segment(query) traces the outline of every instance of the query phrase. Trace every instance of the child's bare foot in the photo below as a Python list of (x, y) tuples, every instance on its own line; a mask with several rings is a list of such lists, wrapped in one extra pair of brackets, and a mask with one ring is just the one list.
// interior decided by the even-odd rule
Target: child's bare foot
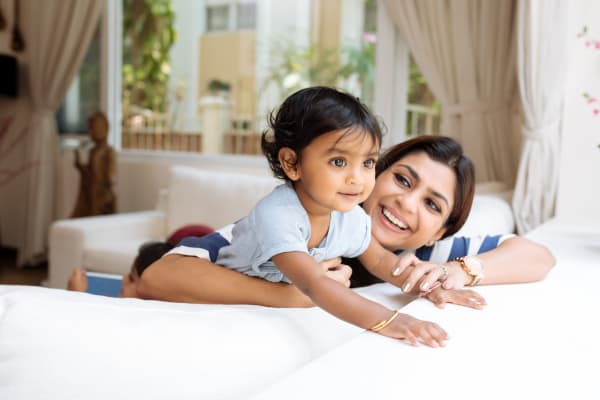
[(83, 292), (86, 292), (88, 284), (87, 280), (86, 271), (81, 268), (76, 268), (72, 273), (68, 281), (67, 290)]

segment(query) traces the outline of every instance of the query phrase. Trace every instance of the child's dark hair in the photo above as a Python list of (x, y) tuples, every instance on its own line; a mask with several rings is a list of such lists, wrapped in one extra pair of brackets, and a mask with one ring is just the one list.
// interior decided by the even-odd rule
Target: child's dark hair
[(167, 242), (160, 242), (147, 242), (142, 244), (138, 250), (138, 253), (134, 261), (134, 266), (139, 277), (140, 277), (147, 267), (159, 259), (170, 250), (175, 246)]
[(378, 120), (358, 98), (333, 88), (316, 86), (302, 89), (289, 96), (280, 107), (276, 113), (271, 112), (268, 118), (269, 128), (262, 133), (261, 142), (262, 150), (268, 161), (271, 169), (276, 177), (288, 180), (278, 158), (279, 150), (285, 147), (292, 149), (296, 154), (298, 163), (300, 161), (301, 151), (316, 138), (329, 132), (346, 129), (348, 133), (361, 133), (369, 136), (379, 145), (381, 144), (382, 130)]

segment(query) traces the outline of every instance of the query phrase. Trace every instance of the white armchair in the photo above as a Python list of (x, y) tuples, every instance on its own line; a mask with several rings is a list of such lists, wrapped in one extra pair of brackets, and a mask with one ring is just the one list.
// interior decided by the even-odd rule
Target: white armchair
[(47, 286), (57, 288), (64, 288), (73, 268), (82, 267), (92, 271), (119, 274), (128, 273), (139, 246), (144, 242), (154, 240), (164, 240), (177, 229), (189, 224), (200, 224), (218, 228), (234, 221), (246, 215), (256, 202), (279, 183), (274, 177), (210, 171), (186, 167), (177, 166), (172, 168), (168, 188), (161, 196), (156, 210), (64, 220), (57, 221), (51, 226), (49, 244), (49, 274)]

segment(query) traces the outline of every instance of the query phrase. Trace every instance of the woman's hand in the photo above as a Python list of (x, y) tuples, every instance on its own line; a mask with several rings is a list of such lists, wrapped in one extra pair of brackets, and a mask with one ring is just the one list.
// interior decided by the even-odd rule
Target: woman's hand
[(440, 283), (444, 282), (449, 278), (450, 268), (446, 264), (442, 264), (418, 261), (414, 264), (414, 268), (407, 269), (401, 278), (403, 278), (403, 282), (400, 287), (404, 293), (420, 294), (418, 293), (426, 294)]
[(457, 262), (451, 262), (443, 263), (417, 262), (414, 267), (406, 270), (403, 277), (403, 282), (400, 286), (404, 293), (418, 294), (425, 295), (440, 285), (445, 289), (451, 289), (458, 290), (463, 289), (470, 280), (470, 278)]
[(399, 313), (397, 317), (388, 325), (379, 331), (380, 334), (393, 338), (406, 340), (410, 345), (417, 346), (424, 344), (430, 347), (441, 347), (445, 346), (445, 342), (448, 338), (448, 334), (437, 324), (432, 322), (424, 321), (415, 318), (407, 314)]
[(432, 302), (439, 308), (445, 308), (446, 303), (450, 303), (476, 309), (482, 309), (487, 304), (485, 300), (481, 295), (474, 291), (466, 289), (461, 290), (447, 289), (443, 289), (442, 287), (438, 287), (425, 295), (425, 297)]
[(325, 274), (330, 278), (341, 283), (347, 287), (350, 287), (350, 278), (352, 273), (352, 269), (347, 265), (341, 263), (342, 261), (340, 257), (323, 261), (319, 263), (319, 265)]

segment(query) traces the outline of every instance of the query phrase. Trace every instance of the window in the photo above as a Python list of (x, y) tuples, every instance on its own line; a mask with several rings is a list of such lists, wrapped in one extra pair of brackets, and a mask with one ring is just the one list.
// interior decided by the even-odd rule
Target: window
[(195, 1), (145, 0), (123, 0), (123, 46), (121, 111), (122, 121), (120, 142), (123, 149), (136, 149), (199, 152), (217, 154), (260, 154), (259, 140), (268, 112), (277, 107), (291, 93), (303, 87), (318, 84), (336, 86), (355, 94), (372, 107), (375, 75), (376, 1), (280, 0), (217, 0)]
[(438, 133), (440, 129), (440, 104), (434, 96), (420, 70), (411, 55), (409, 58), (409, 77), (407, 113), (405, 133), (407, 137), (412, 137), (425, 134), (431, 134)]
[(252, 2), (237, 3), (237, 14), (236, 12), (237, 20), (237, 30), (251, 29), (255, 29), (256, 25), (256, 2), (252, 1)]
[(100, 77), (101, 55), (100, 44), (101, 30), (99, 25), (93, 37), (89, 48), (85, 56), (78, 74), (74, 78), (56, 115), (59, 134), (88, 134), (87, 118), (102, 108), (100, 102)]
[(219, 5), (215, 6), (208, 6), (206, 10), (206, 23), (208, 32), (220, 31), (224, 31), (228, 30), (229, 26), (229, 5)]
[(57, 117), (61, 133), (87, 133), (86, 117), (99, 109), (105, 110), (111, 121), (122, 121), (111, 125), (111, 144), (116, 148), (214, 153), (259, 154), (258, 136), (264, 127), (267, 113), (279, 105), (287, 95), (302, 87), (318, 84), (335, 85), (357, 95), (385, 120), (388, 130), (384, 145), (390, 145), (412, 135), (439, 131), (439, 109), (393, 25), (376, 0), (331, 2), (326, 0), (215, 0), (193, 1), (153, 0), (107, 0), (107, 12)]

